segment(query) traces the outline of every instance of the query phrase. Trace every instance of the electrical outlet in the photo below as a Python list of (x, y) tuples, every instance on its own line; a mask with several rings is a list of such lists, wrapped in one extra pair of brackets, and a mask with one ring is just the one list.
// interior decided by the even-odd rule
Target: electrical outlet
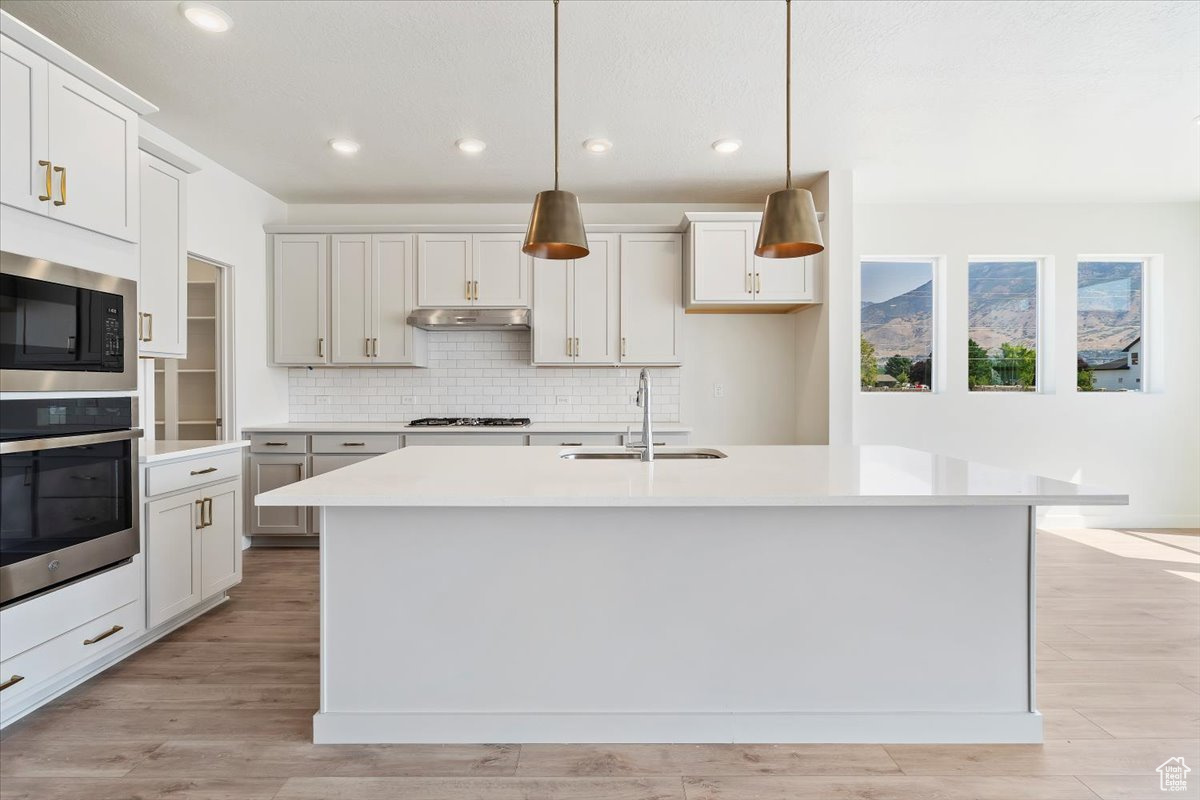
[(407, 405), (411, 405), (416, 404), (417, 400), (415, 396), (408, 395), (402, 396), (401, 403)]
[(713, 398), (723, 398), (725, 394), (724, 388), (723, 384), (717, 383), (713, 383)]
[(315, 405), (332, 405), (332, 397), (328, 395), (317, 395), (315, 398)]
[(560, 405), (569, 405), (571, 401), (570, 396), (558, 395), (560, 396), (556, 396), (556, 403)]

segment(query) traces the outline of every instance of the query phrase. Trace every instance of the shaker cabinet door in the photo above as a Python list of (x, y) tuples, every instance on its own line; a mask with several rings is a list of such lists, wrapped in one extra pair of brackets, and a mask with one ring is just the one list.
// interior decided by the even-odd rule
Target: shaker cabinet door
[(330, 245), (330, 280), (331, 334), (330, 361), (336, 364), (362, 364), (371, 362), (373, 332), (371, 315), (374, 293), (373, 289), (372, 238), (369, 234), (359, 235), (332, 235)]
[(573, 364), (573, 330), (571, 314), (572, 296), (572, 262), (536, 259), (532, 260), (534, 304), (532, 314), (532, 361), (536, 364)]
[(512, 307), (525, 307), (529, 305), (529, 258), (521, 251), (524, 235), (517, 233), (498, 233), (494, 234), (473, 234), (472, 246), (473, 271), (472, 278), (472, 304), (483, 306)]
[(692, 288), (692, 302), (726, 302), (742, 303), (753, 301), (753, 274), (754, 222), (698, 222), (693, 225), (694, 242)]
[(330, 348), (327, 339), (327, 302), (328, 296), (327, 235), (281, 234), (275, 236), (273, 280), (274, 359), (277, 364), (322, 364), (327, 362)]
[(0, 203), (42, 214), (48, 213), (47, 177), (53, 178), (50, 165), (38, 163), (49, 160), (49, 148), (47, 135), (48, 61), (7, 37), (0, 36)]
[(618, 306), (619, 300), (618, 237), (612, 234), (588, 236), (590, 254), (573, 262), (573, 311), (576, 364), (615, 364), (618, 358), (619, 337), (618, 328), (619, 323)]
[(186, 174), (151, 154), (140, 152), (141, 210), (139, 253), (139, 355), (169, 358), (187, 358)]
[(415, 272), (414, 235), (410, 234), (377, 234), (371, 237), (374, 254), (373, 265), (372, 317), (373, 321), (372, 364), (409, 364), (418, 361), (415, 346), (416, 337), (424, 336), (406, 323), (415, 302), (416, 277)]
[(200, 545), (201, 577), (201, 598), (206, 599), (240, 582), (241, 578), (242, 534), (242, 510), (240, 481), (230, 481), (207, 488), (203, 493), (207, 504), (205, 526), (197, 531)]
[(459, 307), (471, 304), (472, 293), (472, 234), (421, 234), (417, 235), (418, 257), (418, 305), (425, 307)]
[(635, 364), (679, 364), (682, 360), (681, 344), (682, 336), (681, 252), (682, 242), (679, 234), (621, 234), (620, 304), (621, 362)]
[(147, 597), (146, 604), (147, 628), (152, 628), (197, 605), (202, 597), (200, 538), (196, 535), (203, 492), (190, 492), (146, 503), (146, 520), (145, 545)]

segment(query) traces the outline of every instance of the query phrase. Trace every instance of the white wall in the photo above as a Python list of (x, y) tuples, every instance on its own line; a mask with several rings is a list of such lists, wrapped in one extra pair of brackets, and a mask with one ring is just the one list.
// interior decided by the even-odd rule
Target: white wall
[[(905, 445), (1125, 491), (1131, 496), (1129, 507), (1051, 509), (1046, 524), (1106, 526), (1200, 526), (1200, 373), (1196, 358), (1200, 337), (1200, 204), (981, 205), (862, 205), (855, 207), (854, 248), (855, 256), (923, 254), (945, 256), (946, 385), (934, 395), (859, 393), (850, 379), (836, 379), (835, 390), (854, 408), (853, 433), (855, 442)], [(966, 388), (966, 267), (968, 255), (1041, 255), (1053, 260), (1048, 272), (1054, 284), (1050, 362), (1055, 392), (1043, 394), (969, 393)], [(1161, 255), (1160, 285), (1147, 285), (1147, 303), (1162, 310), (1146, 323), (1160, 336), (1147, 340), (1147, 364), (1154, 358), (1164, 376), (1159, 389), (1147, 393), (1083, 394), (1074, 392), (1076, 259), (1081, 254)], [(855, 276), (850, 325), (838, 334), (844, 344), (834, 358), (852, 365), (857, 363), (858, 282)]]
[(187, 249), (192, 254), (230, 266), (234, 277), (235, 337), (233, 344), (236, 415), (237, 426), (284, 421), (288, 413), (288, 378), (286, 368), (267, 367), (268, 349), (268, 247), (264, 224), (286, 222), (288, 209), (286, 204), (182, 143), (143, 121), (140, 130), (141, 135), (201, 168), (188, 177), (188, 222)]

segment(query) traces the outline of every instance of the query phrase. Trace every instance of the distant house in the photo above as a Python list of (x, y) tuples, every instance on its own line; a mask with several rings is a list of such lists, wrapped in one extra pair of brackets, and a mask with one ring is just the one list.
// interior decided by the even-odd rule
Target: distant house
[(897, 379), (891, 375), (884, 373), (878, 373), (875, 379), (875, 386), (885, 388), (895, 388), (898, 384)]
[(1141, 340), (1139, 336), (1123, 349), (1124, 356), (1089, 367), (1094, 377), (1094, 389), (1111, 391), (1132, 390), (1141, 390)]

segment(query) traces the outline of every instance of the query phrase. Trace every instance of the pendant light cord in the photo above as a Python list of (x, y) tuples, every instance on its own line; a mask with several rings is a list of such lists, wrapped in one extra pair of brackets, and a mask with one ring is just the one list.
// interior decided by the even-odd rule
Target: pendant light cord
[(559, 190), (559, 0), (553, 0), (554, 10), (554, 190)]
[[(786, 165), (786, 189), (792, 189), (791, 150), (791, 0), (786, 0), (786, 35), (787, 39), (786, 54)], [(555, 0), (556, 7), (559, 0)]]

